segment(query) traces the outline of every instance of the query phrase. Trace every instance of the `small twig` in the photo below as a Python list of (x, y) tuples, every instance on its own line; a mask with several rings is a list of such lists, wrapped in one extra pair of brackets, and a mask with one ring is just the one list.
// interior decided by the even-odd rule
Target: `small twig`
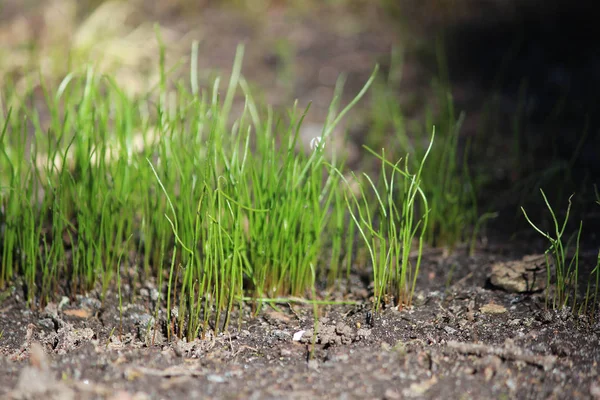
[(498, 347), (474, 343), (465, 343), (453, 341), (449, 341), (446, 346), (449, 348), (465, 354), (471, 354), (479, 356), (486, 355), (494, 355), (506, 360), (521, 361), (533, 365), (541, 367), (546, 371), (552, 369), (556, 361), (556, 356), (551, 356), (535, 355), (519, 347), (514, 346)]
[(471, 272), (456, 282), (449, 286), (452, 287), (456, 287), (460, 286), (473, 276), (473, 272)]
[(252, 301), (256, 302), (269, 303), (278, 304), (276, 303), (284, 304), (297, 303), (301, 304), (314, 305), (354, 305), (359, 304), (359, 302), (350, 300), (344, 301), (315, 300), (306, 299), (297, 297), (281, 298), (261, 298), (243, 297), (242, 300), (250, 302)]
[(258, 352), (258, 349), (255, 348), (250, 346), (244, 345), (240, 345), (242, 346), (239, 346), (237, 351), (233, 352), (232, 356), (235, 357), (239, 354), (244, 350), (250, 350), (256, 352)]
[(185, 367), (179, 366), (173, 366), (163, 370), (152, 368), (145, 367), (141, 366), (136, 366), (134, 367), (130, 367), (126, 369), (125, 374), (127, 376), (133, 374), (133, 376), (140, 374), (144, 375), (160, 377), (166, 377), (189, 376), (204, 376), (206, 373), (202, 371), (194, 370)]
[(294, 315), (297, 319), (298, 321), (302, 322), (303, 320), (303, 318), (297, 313), (292, 304), (293, 303), (287, 303), (287, 305), (290, 310)]

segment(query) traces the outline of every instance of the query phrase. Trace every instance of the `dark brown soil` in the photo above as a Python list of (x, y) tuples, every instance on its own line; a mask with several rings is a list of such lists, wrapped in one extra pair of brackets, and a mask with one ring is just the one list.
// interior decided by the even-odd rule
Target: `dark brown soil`
[[(372, 316), (367, 298), (357, 306), (323, 306), (318, 308), (319, 320), (313, 349), (314, 310), (306, 305), (278, 304), (276, 309), (267, 307), (254, 317), (244, 308), (240, 326), (233, 326), (225, 333), (189, 342), (179, 340), (165, 341), (164, 330), (152, 331), (145, 328), (154, 315), (151, 298), (156, 292), (152, 287), (138, 288), (134, 302), (126, 302), (121, 320), (116, 293), (109, 293), (103, 305), (95, 292), (60, 306), (54, 303), (39, 311), (30, 311), (17, 290), (2, 305), (0, 322), (3, 332), (0, 341), (0, 398), (144, 399), (175, 398), (379, 398), (485, 399), (492, 398), (564, 399), (597, 398), (600, 394), (599, 362), (600, 358), (600, 314), (592, 320), (584, 316), (574, 316), (569, 310), (555, 311), (545, 309), (542, 294), (511, 294), (489, 287), (487, 277), (492, 263), (508, 257), (482, 250), (474, 257), (461, 256), (459, 251), (450, 257), (428, 251), (414, 307), (400, 311), (392, 307)], [(39, 343), (47, 358), (42, 355), (33, 343)], [(451, 282), (446, 282), (450, 268), (453, 272)]]

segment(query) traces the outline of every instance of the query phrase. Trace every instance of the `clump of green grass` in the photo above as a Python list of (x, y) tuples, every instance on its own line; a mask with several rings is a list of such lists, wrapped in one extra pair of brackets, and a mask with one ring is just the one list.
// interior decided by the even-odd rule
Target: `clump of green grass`
[[(426, 107), (425, 121), (410, 121), (405, 116), (405, 111), (391, 88), (399, 87), (399, 79), (395, 76), (401, 69), (402, 58), (395, 52), (392, 56), (395, 61), (387, 79), (376, 82), (373, 92), (372, 123), (369, 142), (371, 147), (376, 148), (393, 138), (401, 151), (412, 155), (409, 159), (410, 167), (414, 170), (420, 169), (422, 178), (421, 188), (429, 201), (429, 209), (423, 209), (418, 213), (421, 218), (428, 213), (425, 241), (432, 246), (445, 246), (452, 247), (476, 237), (478, 228), (491, 214), (478, 222), (480, 218), (477, 200), (477, 187), (481, 177), (472, 177), (469, 162), (473, 151), (470, 141), (463, 144), (459, 142), (460, 132), (465, 115), (456, 112), (450, 91), (448, 73), (446, 69), (443, 48), (439, 45), (438, 52), (439, 76), (432, 84), (434, 97), (439, 109), (435, 114), (430, 107)], [(430, 148), (429, 133), (436, 128), (436, 143)], [(424, 163), (426, 156), (429, 162)], [(409, 102), (405, 107), (411, 107)]]
[[(245, 301), (256, 304), (300, 298), (318, 305), (329, 300), (316, 298), (317, 278), (327, 276), (330, 285), (349, 273), (353, 253), (354, 225), (348, 224), (343, 161), (326, 160), (323, 145), (318, 145), (309, 153), (298, 151), (299, 129), (306, 113), (293, 108), (285, 119), (256, 104), (240, 71), (244, 49), (240, 47), (223, 97), (219, 77), (210, 88), (199, 88), (195, 62), (191, 63), (190, 82), (171, 81), (165, 66), (165, 52), (160, 52), (160, 80), (154, 92), (139, 98), (130, 97), (111, 76), (97, 74), (93, 68), (68, 75), (57, 87), (43, 86), (45, 110), (23, 105), (14, 111), (0, 106), (2, 124), (0, 134), (0, 288), (21, 276), (31, 306), (42, 306), (58, 293), (71, 295), (99, 288), (103, 298), (117, 284), (119, 304), (122, 308), (121, 281), (155, 279), (162, 297), (156, 303), (167, 306), (169, 333), (190, 338), (227, 328), (233, 308)], [(385, 160), (384, 154), (376, 156), (384, 162), (383, 186), (369, 200), (363, 192), (361, 214), (370, 203), (380, 205), (379, 213), (388, 213), (394, 220), (380, 227), (359, 225), (367, 234), (383, 236), (390, 243), (385, 257), (403, 267), (392, 270), (377, 259), (378, 302), (385, 293), (386, 279), (397, 287), (396, 295), (401, 303), (410, 303), (419, 266), (410, 266), (409, 254), (415, 234), (420, 238), (419, 255), (427, 221), (413, 216), (416, 201), (427, 202), (420, 189), (420, 175)], [(319, 141), (325, 144), (334, 128), (366, 92), (375, 78), (376, 70), (355, 99), (338, 113), (335, 99)], [(244, 98), (241, 114), (234, 119), (231, 112), (240, 87)], [(192, 60), (196, 59), (197, 46), (192, 47)]]
[[(351, 216), (368, 250), (373, 269), (374, 295), (374, 307), (377, 311), (382, 303), (391, 303), (389, 296), (394, 296), (396, 304), (399, 308), (411, 305), (421, 261), (421, 256), (428, 223), (429, 208), (427, 199), (421, 187), (421, 176), (427, 156), (434, 142), (434, 135), (432, 135), (429, 147), (416, 172), (411, 172), (408, 159), (394, 163), (387, 160), (384, 152), (378, 154), (367, 148), (373, 154), (382, 162), (381, 180), (384, 187), (379, 189), (370, 176), (364, 173), (358, 187), (359, 194), (355, 194), (352, 190), (347, 190), (346, 201)], [(410, 258), (414, 248), (414, 239), (418, 241), (416, 253), (417, 257), (414, 263)], [(425, 211), (420, 217), (417, 213), (418, 204)], [(374, 196), (376, 200), (374, 207), (369, 201)], [(358, 179), (353, 173), (353, 179)], [(347, 186), (351, 186), (346, 179)]]
[[(590, 274), (584, 302), (578, 306), (579, 284), (580, 241), (583, 225), (582, 220), (575, 234), (565, 241), (565, 232), (570, 215), (572, 202), (570, 196), (564, 220), (560, 223), (543, 190), (540, 190), (543, 199), (550, 213), (554, 229), (553, 233), (545, 232), (532, 222), (523, 207), (520, 207), (528, 223), (539, 233), (548, 240), (550, 245), (546, 252), (547, 260), (547, 277), (546, 308), (549, 304), (551, 283), (555, 284), (551, 304), (552, 308), (556, 309), (571, 306), (572, 311), (585, 312), (590, 310), (588, 308), (592, 281), (595, 280), (595, 287), (591, 309), (591, 314), (594, 314), (597, 301), (598, 286), (600, 269), (598, 263)], [(573, 237), (575, 237), (575, 246), (573, 254), (569, 259), (569, 251)], [(549, 262), (552, 257), (553, 263)], [(600, 264), (600, 253), (598, 261)]]

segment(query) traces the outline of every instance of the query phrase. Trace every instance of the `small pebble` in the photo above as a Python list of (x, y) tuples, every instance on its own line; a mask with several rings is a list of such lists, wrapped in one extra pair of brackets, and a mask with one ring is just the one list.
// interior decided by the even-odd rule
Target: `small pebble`
[(453, 335), (458, 332), (457, 331), (457, 330), (451, 327), (447, 326), (444, 327), (445, 332), (449, 334), (449, 335)]
[(208, 381), (216, 383), (223, 383), (226, 381), (224, 377), (223, 377), (219, 375), (211, 374), (207, 376)]

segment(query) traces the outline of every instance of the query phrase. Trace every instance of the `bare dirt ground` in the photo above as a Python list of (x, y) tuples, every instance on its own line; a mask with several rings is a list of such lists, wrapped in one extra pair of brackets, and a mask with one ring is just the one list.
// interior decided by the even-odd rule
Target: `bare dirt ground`
[[(480, 247), (473, 257), (460, 248), (451, 254), (435, 249), (426, 250), (414, 306), (400, 311), (388, 307), (375, 316), (370, 313), (369, 288), (355, 273), (347, 291), (340, 291), (338, 297), (359, 302), (357, 306), (320, 306), (315, 334), (313, 307), (300, 304), (278, 304), (276, 308), (266, 307), (254, 317), (249, 306), (235, 316), (228, 332), (189, 342), (179, 340), (167, 341), (164, 308), (154, 322), (155, 301), (159, 290), (152, 282), (124, 287), (124, 309), (121, 317), (116, 293), (110, 291), (103, 303), (96, 291), (62, 302), (60, 298), (42, 309), (30, 308), (23, 299), (23, 289), (18, 282), (0, 293), (0, 398), (15, 399), (300, 398), (338, 398), (575, 399), (600, 398), (600, 316), (575, 316), (568, 310), (546, 310), (542, 292), (511, 293), (490, 283), (494, 263), (519, 259), (542, 249), (523, 242), (504, 241)], [(392, 45), (404, 45), (402, 31), (378, 9), (353, 10), (326, 8), (310, 15), (289, 12), (283, 7), (270, 7), (268, 16), (256, 21), (238, 10), (210, 6), (199, 15), (190, 16), (174, 2), (161, 2), (163, 9), (147, 1), (138, 18), (159, 19), (187, 52), (192, 39), (200, 40), (199, 67), (227, 72), (231, 65), (237, 43), (246, 42), (244, 73), (251, 82), (264, 90), (266, 102), (285, 107), (296, 97), (302, 106), (313, 100), (309, 123), (322, 124), (339, 72), (348, 73), (347, 97), (356, 92), (378, 61), (386, 68)], [(432, 71), (417, 55), (406, 56), (399, 96), (411, 118), (421, 118), (422, 103), (427, 99)], [(44, 35), (38, 8), (20, 9), (20, 3), (6, 1), (0, 27), (37, 27), (35, 34)], [(468, 82), (456, 88), (459, 101), (474, 103), (478, 97)], [(22, 13), (25, 25), (11, 25)], [(509, 104), (505, 114), (510, 114), (517, 106)], [(477, 124), (476, 114), (466, 124)]]
[[(193, 341), (166, 341), (166, 327), (162, 311), (157, 324), (153, 324), (155, 288), (150, 283), (124, 295), (127, 300), (121, 318), (116, 293), (109, 293), (103, 305), (95, 292), (61, 305), (53, 303), (38, 311), (29, 311), (16, 290), (2, 304), (0, 324), (3, 328), (0, 364), (0, 396), (13, 399), (50, 398), (58, 399), (263, 398), (378, 398), (485, 399), (489, 398), (568, 399), (598, 398), (600, 391), (599, 361), (600, 329), (599, 319), (573, 315), (570, 310), (547, 311), (541, 294), (509, 293), (489, 285), (489, 272), (493, 263), (514, 258), (498, 249), (481, 250), (472, 258), (460, 254), (445, 256), (436, 251), (428, 251), (414, 307), (400, 311), (391, 307), (374, 316), (369, 313), (368, 289), (355, 280), (353, 294), (345, 297), (361, 302), (358, 306), (319, 306), (319, 320), (313, 349), (314, 319), (312, 307), (295, 304), (278, 304), (276, 309), (266, 307), (255, 317), (245, 308), (239, 325), (234, 322), (228, 332)], [(452, 279), (446, 282), (450, 268), (454, 270)]]

